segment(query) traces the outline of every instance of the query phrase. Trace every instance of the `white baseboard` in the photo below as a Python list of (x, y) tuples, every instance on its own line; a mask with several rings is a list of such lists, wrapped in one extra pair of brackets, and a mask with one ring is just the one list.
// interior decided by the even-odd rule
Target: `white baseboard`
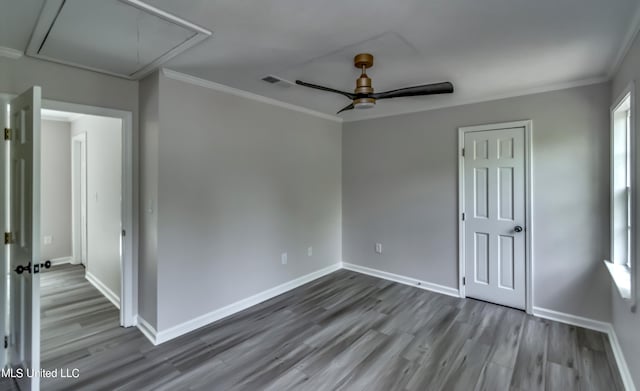
[(67, 256), (69, 257), (62, 257), (49, 259), (49, 261), (51, 261), (52, 266), (63, 264), (71, 263), (75, 263), (73, 261), (73, 257), (71, 256)]
[(150, 341), (156, 345), (170, 340), (229, 316), (255, 305), (305, 284), (340, 269), (341, 265), (338, 263), (303, 276), (275, 287), (264, 291), (226, 306), (167, 329), (157, 331), (141, 318), (139, 318), (140, 328)]
[(627, 391), (636, 391), (631, 375), (616, 334), (612, 324), (610, 323), (551, 310), (538, 307), (533, 307), (533, 315), (542, 318), (589, 329), (607, 334), (624, 386)]
[(139, 315), (135, 315), (134, 323), (136, 326), (149, 341), (154, 345), (158, 345), (156, 338), (157, 333), (156, 329), (152, 326), (144, 319)]
[(633, 381), (630, 370), (628, 366), (614, 328), (613, 325), (609, 325), (608, 335), (612, 350), (626, 391), (637, 391)]
[(388, 280), (422, 289), (427, 290), (446, 295), (456, 297), (460, 297), (460, 293), (458, 289), (453, 288), (408, 277), (375, 269), (371, 268), (343, 262), (342, 265), (343, 268), (349, 270)]
[(99, 291), (110, 301), (120, 310), (120, 299), (118, 295), (117, 295), (109, 288), (96, 277), (87, 270), (85, 272), (85, 278)]
[(567, 324), (601, 332), (608, 333), (611, 325), (610, 323), (565, 313), (534, 306), (533, 309), (533, 315), (538, 317), (555, 321)]

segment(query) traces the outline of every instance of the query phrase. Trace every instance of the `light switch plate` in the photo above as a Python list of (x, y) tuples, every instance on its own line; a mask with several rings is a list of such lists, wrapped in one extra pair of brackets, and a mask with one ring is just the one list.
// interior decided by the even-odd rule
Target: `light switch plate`
[(382, 244), (380, 243), (376, 243), (375, 246), (375, 252), (378, 254), (382, 254)]

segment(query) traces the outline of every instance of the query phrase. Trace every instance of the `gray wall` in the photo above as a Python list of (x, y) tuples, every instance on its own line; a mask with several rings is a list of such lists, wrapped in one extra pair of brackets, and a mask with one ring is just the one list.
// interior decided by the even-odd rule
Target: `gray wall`
[(76, 135), (82, 133), (87, 133), (87, 267), (87, 271), (109, 288), (116, 296), (120, 298), (121, 280), (120, 249), (121, 229), (121, 202), (122, 142), (121, 137), (122, 123), (120, 119), (101, 117), (97, 117), (85, 115), (71, 123), (71, 134)]
[[(136, 82), (54, 63), (26, 57), (16, 60), (0, 57), (0, 92), (14, 94), (18, 94), (37, 84), (42, 87), (43, 98), (62, 101), (125, 110), (134, 112), (134, 116), (137, 116), (138, 94), (138, 83)], [(134, 117), (134, 123), (138, 121)]]
[[(609, 252), (609, 131), (608, 107), (610, 102), (609, 83), (405, 115), (344, 124), (343, 132), (343, 261), (415, 278), (457, 289), (458, 257), (457, 173), (458, 153), (457, 127), (527, 119), (533, 120), (534, 306), (605, 321), (611, 320), (609, 277), (602, 262)], [(375, 242), (383, 243), (383, 255), (374, 254)]]
[[(614, 286), (612, 295), (613, 315), (613, 324), (636, 387), (640, 387), (640, 312), (632, 313), (629, 306), (619, 295)], [(640, 117), (640, 69), (640, 36), (637, 36), (630, 50), (627, 54), (619, 70), (614, 77), (612, 84), (612, 97), (610, 103), (614, 102), (631, 81), (635, 81), (636, 85), (635, 100), (636, 127), (635, 131), (636, 139), (636, 183), (640, 185)], [(640, 265), (640, 208), (636, 208), (635, 215), (636, 238), (635, 243), (635, 260), (637, 264), (636, 271)], [(640, 206), (640, 191), (635, 191), (636, 205)], [(636, 287), (640, 287), (640, 272), (636, 272)]]
[(158, 304), (157, 273), (157, 215), (156, 211), (158, 186), (158, 143), (159, 121), (159, 85), (158, 74), (157, 71), (140, 82), (140, 155), (139, 159), (141, 173), (139, 222), (140, 220), (139, 267), (139, 293), (139, 315), (151, 325), (157, 328), (157, 308)]
[[(70, 257), (72, 253), (71, 222), (71, 159), (70, 126), (69, 122), (43, 120), (41, 128), (41, 243), (41, 254), (42, 260), (57, 258)], [(46, 235), (52, 236), (52, 243), (47, 245), (43, 242)]]
[[(159, 94), (158, 195), (156, 210), (158, 214), (158, 329), (163, 330), (340, 261), (341, 176), (341, 127), (339, 123), (263, 103), (161, 77)], [(280, 255), (288, 251), (288, 265), (281, 265)], [(313, 257), (307, 257), (307, 246), (313, 246)]]

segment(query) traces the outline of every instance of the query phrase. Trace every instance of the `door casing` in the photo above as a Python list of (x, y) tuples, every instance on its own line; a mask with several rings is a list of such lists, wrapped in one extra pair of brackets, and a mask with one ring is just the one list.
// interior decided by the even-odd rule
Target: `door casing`
[(526, 313), (533, 314), (533, 251), (532, 247), (534, 230), (532, 218), (533, 213), (532, 204), (532, 120), (523, 120), (518, 121), (461, 127), (458, 130), (458, 218), (459, 224), (458, 236), (459, 248), (458, 252), (459, 264), (459, 287), (460, 297), (465, 298), (466, 294), (464, 279), (466, 275), (465, 254), (465, 222), (462, 217), (465, 210), (464, 203), (465, 199), (464, 188), (464, 157), (462, 153), (466, 133), (471, 132), (487, 131), (522, 127), (524, 128), (525, 156), (525, 259), (525, 279)]
[[(82, 264), (87, 268), (87, 170), (87, 136), (86, 132), (72, 137), (71, 143), (72, 161), (72, 253), (73, 263)], [(76, 221), (80, 218), (80, 222)]]
[[(121, 210), (122, 218), (122, 229), (127, 234), (122, 236), (121, 277), (121, 298), (120, 325), (126, 327), (136, 326), (138, 309), (138, 276), (137, 253), (137, 219), (133, 213), (138, 207), (134, 205), (136, 189), (134, 185), (134, 154), (133, 113), (129, 111), (58, 101), (47, 99), (42, 99), (42, 108), (47, 109), (118, 118), (122, 119), (122, 206)], [(8, 125), (9, 116), (5, 109), (6, 105), (17, 95), (0, 92), (0, 121), (4, 127)], [(9, 317), (5, 316), (4, 308), (8, 309), (9, 301), (8, 286), (3, 280), (0, 284), (0, 289), (4, 289), (4, 294), (0, 296), (0, 302), (4, 298), (5, 302), (0, 303), (0, 311), (4, 314), (0, 318), (8, 331)], [(5, 268), (6, 276), (9, 272), (8, 249), (3, 249), (0, 266)], [(8, 221), (5, 226), (5, 218), (0, 211), (0, 224), (4, 228), (8, 228)], [(0, 363), (7, 361), (6, 350), (0, 354)], [(3, 150), (0, 157), (5, 155)], [(0, 178), (4, 177), (2, 172)], [(8, 203), (8, 199), (3, 201)]]

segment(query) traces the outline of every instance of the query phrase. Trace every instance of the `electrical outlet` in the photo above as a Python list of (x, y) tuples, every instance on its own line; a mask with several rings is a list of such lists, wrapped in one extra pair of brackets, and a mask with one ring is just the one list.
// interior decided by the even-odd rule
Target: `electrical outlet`
[(375, 246), (375, 252), (378, 254), (382, 254), (382, 244), (380, 243), (376, 243)]
[(310, 258), (313, 254), (313, 249), (312, 247), (308, 247), (307, 252), (307, 254)]
[(53, 240), (53, 237), (50, 235), (45, 235), (43, 239), (44, 239), (43, 241), (45, 245), (49, 245), (52, 244)]
[(281, 258), (281, 263), (284, 265), (286, 265), (288, 261), (288, 256), (286, 252), (284, 253), (282, 253)]

